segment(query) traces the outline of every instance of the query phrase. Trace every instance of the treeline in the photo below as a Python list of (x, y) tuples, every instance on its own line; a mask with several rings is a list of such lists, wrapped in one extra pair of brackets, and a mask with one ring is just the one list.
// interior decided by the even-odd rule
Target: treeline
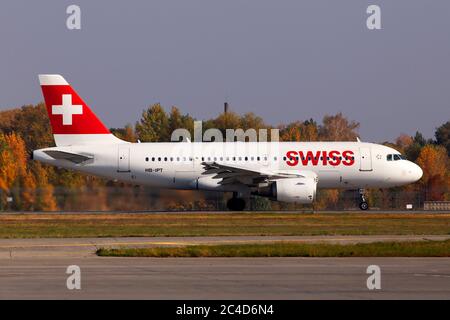
[[(137, 186), (111, 181), (45, 165), (29, 160), (29, 155), (33, 150), (55, 145), (46, 111), (43, 103), (0, 112), (0, 210), (98, 210), (197, 209), (220, 209), (224, 207), (223, 195), (214, 193), (189, 191), (166, 191), (162, 192), (141, 186)], [(420, 165), (424, 171), (424, 176), (418, 183), (400, 188), (384, 190), (369, 190), (369, 198), (372, 206), (382, 208), (403, 207), (405, 203), (414, 203), (417, 207), (427, 200), (450, 200), (450, 120), (435, 130), (435, 139), (426, 140), (419, 131), (413, 137), (402, 134), (393, 142), (383, 142), (395, 148)], [(182, 114), (178, 108), (174, 107), (167, 113), (160, 104), (153, 104), (143, 111), (140, 119), (133, 125), (129, 124), (121, 128), (111, 128), (112, 132), (121, 139), (132, 142), (157, 142), (170, 141), (171, 134), (175, 129), (182, 128), (188, 129), (193, 137), (194, 123), (195, 119), (188, 114)], [(355, 141), (358, 136), (359, 123), (349, 120), (340, 113), (325, 116), (319, 124), (313, 119), (278, 125), (281, 141)], [(203, 121), (203, 131), (213, 127), (221, 130), (224, 135), (226, 129), (269, 129), (274, 127), (265, 123), (262, 118), (252, 113), (241, 115), (231, 112), (219, 114), (216, 118)], [(354, 198), (345, 191), (333, 190), (320, 190), (315, 206), (319, 209), (355, 206)], [(292, 205), (271, 202), (266, 199), (255, 198), (250, 205), (255, 209), (278, 209), (291, 208)]]

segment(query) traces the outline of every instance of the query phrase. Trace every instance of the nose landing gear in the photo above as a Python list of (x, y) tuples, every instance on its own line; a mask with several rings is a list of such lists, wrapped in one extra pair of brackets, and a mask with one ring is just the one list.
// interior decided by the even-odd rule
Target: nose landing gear
[(359, 208), (364, 211), (369, 209), (369, 206), (367, 201), (366, 200), (364, 193), (364, 189), (359, 189)]

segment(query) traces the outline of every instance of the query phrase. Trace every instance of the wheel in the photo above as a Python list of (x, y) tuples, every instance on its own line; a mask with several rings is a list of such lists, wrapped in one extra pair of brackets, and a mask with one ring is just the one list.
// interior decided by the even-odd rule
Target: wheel
[(245, 206), (245, 200), (238, 198), (232, 197), (234, 198), (230, 198), (227, 202), (227, 208), (231, 211), (240, 211), (244, 210)]
[(364, 201), (360, 203), (359, 206), (361, 210), (365, 210), (364, 211), (369, 209), (369, 206), (367, 202), (365, 201)]
[(246, 204), (244, 199), (240, 198), (237, 198), (237, 204), (236, 211), (243, 211), (245, 208), (245, 204)]
[(236, 205), (236, 199), (238, 198), (233, 198), (235, 197), (231, 198), (227, 201), (227, 208), (231, 211), (235, 211)]

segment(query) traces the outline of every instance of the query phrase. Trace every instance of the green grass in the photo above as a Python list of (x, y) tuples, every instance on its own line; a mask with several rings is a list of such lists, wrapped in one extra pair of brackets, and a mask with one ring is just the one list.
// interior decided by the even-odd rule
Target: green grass
[(177, 236), (210, 236), (233, 235), (381, 235), (385, 234), (394, 235), (446, 235), (450, 234), (450, 214), (385, 214), (381, 213), (373, 214), (355, 213), (333, 214), (291, 214), (269, 213), (213, 214), (200, 213), (190, 214), (106, 214), (66, 215), (33, 214), (17, 215), (0, 215), (0, 238), (98, 237)]
[(450, 240), (445, 241), (400, 242), (384, 242), (353, 244), (349, 245), (329, 244), (324, 244), (318, 243), (314, 244), (296, 243), (291, 242), (264, 244), (244, 244), (222, 245), (199, 245), (180, 247), (131, 248), (111, 249), (102, 248), (97, 251), (97, 255), (111, 257), (450, 257)]

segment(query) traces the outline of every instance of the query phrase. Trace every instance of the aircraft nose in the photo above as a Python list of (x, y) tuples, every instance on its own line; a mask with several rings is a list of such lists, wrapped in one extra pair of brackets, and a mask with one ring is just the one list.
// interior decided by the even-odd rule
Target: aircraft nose
[(421, 167), (416, 164), (414, 164), (415, 168), (413, 171), (413, 173), (415, 177), (415, 181), (416, 181), (420, 180), (423, 175), (423, 169), (422, 171)]
[(422, 175), (423, 175), (423, 171), (420, 166), (412, 162), (410, 162), (408, 167), (408, 175), (411, 183), (415, 182), (421, 179)]

